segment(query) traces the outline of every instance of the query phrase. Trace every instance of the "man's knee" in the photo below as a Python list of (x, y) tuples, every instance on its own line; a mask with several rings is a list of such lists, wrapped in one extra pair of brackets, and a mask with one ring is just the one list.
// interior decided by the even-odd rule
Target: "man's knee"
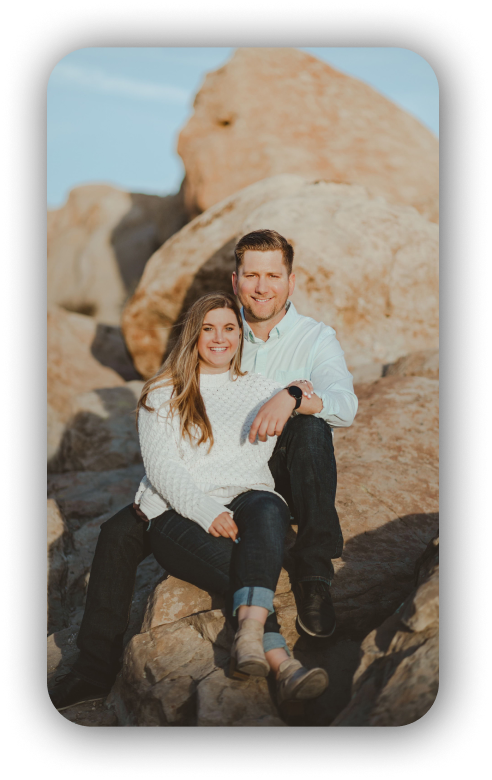
[(289, 421), (289, 429), (288, 431), (290, 443), (296, 447), (304, 447), (307, 452), (320, 448), (329, 453), (333, 454), (333, 442), (331, 430), (328, 424), (320, 418), (315, 417), (311, 415), (299, 415)]

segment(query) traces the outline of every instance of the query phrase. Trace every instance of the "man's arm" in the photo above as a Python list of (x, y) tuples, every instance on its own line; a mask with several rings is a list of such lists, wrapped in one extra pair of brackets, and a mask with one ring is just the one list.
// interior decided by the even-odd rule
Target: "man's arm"
[(344, 357), (344, 353), (333, 330), (328, 328), (316, 345), (316, 352), (310, 377), (316, 394), (322, 402), (322, 409), (313, 413), (318, 417), (322, 418), (333, 427), (348, 427), (353, 423), (358, 406), (358, 401), (353, 389), (352, 377), (347, 368)]

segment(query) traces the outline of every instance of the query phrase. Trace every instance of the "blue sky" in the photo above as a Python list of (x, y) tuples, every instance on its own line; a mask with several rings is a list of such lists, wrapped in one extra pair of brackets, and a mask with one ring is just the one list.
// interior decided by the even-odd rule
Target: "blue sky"
[[(107, 182), (128, 191), (164, 194), (177, 192), (184, 173), (182, 162), (175, 150), (180, 129), (191, 115), (193, 99), (207, 72), (217, 69), (231, 57), (234, 49), (205, 47), (187, 48), (83, 48), (65, 56), (53, 69), (48, 86), (48, 207), (55, 208), (63, 204), (73, 186), (91, 182)], [(438, 136), (438, 84), (433, 70), (423, 58), (407, 49), (368, 47), (340, 48), (302, 48), (341, 71), (364, 81), (413, 115)]]

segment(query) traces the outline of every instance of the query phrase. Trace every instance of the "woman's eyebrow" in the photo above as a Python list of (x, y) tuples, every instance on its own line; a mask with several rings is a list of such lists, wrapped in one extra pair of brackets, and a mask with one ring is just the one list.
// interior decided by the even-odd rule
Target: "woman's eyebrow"
[[(215, 325), (211, 323), (203, 322), (202, 327), (208, 326), (211, 327), (216, 327)], [(230, 326), (237, 325), (237, 322), (235, 322), (225, 323), (224, 327), (228, 327)]]

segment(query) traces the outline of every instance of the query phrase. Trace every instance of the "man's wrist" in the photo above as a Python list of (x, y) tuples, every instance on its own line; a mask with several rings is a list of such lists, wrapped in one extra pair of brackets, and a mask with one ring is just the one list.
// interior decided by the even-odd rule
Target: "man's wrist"
[(284, 388), (284, 392), (286, 392), (287, 396), (292, 402), (292, 407), (294, 411), (296, 404), (296, 398), (293, 396), (288, 392), (288, 388)]

